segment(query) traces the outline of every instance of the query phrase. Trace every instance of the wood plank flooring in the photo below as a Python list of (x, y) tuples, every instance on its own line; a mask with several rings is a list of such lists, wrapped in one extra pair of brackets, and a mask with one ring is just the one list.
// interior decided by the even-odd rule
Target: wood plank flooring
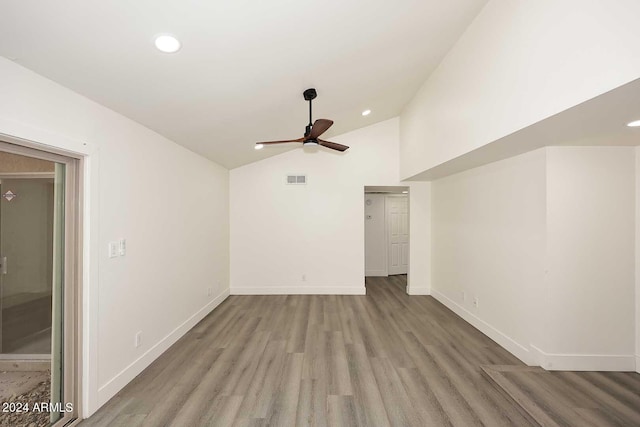
[(564, 426), (568, 425), (585, 426), (640, 426), (640, 375), (633, 373), (611, 372), (549, 372), (537, 367), (484, 366), (482, 371), (521, 406), (540, 424), (546, 426)]
[[(431, 297), (405, 295), (406, 277), (367, 278), (367, 296), (231, 296), (81, 426), (377, 426), (524, 426), (541, 424), (540, 411), (556, 424), (581, 425), (589, 418), (613, 425), (636, 420), (639, 414), (640, 376), (636, 374), (619, 374), (612, 378), (569, 373), (553, 381), (564, 394), (567, 389), (587, 384), (589, 404), (574, 420), (574, 414), (557, 418), (552, 414), (565, 411), (564, 404), (550, 397), (554, 391), (548, 382), (520, 378), (528, 368), (499, 346)], [(519, 405), (514, 386), (508, 392), (490, 375), (506, 377), (509, 382), (524, 387), (522, 394), (533, 402), (554, 402), (547, 405), (538, 404), (538, 413)], [(594, 405), (601, 400), (609, 401), (608, 407)], [(578, 403), (584, 396), (580, 394), (571, 403)], [(519, 373), (510, 377), (509, 369)], [(496, 368), (489, 373), (482, 368)]]

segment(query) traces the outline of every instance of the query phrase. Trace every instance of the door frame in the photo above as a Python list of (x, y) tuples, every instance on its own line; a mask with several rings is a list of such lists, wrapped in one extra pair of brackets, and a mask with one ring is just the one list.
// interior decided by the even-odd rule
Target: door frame
[(83, 356), (82, 352), (83, 286), (83, 208), (84, 181), (83, 183), (84, 156), (79, 154), (0, 133), (0, 150), (11, 153), (65, 164), (65, 229), (64, 233), (65, 249), (64, 267), (65, 271), (63, 286), (64, 291), (63, 302), (65, 309), (63, 313), (63, 334), (65, 338), (63, 342), (63, 403), (73, 402), (73, 411), (64, 413), (53, 427), (79, 422), (83, 414), (82, 389)]

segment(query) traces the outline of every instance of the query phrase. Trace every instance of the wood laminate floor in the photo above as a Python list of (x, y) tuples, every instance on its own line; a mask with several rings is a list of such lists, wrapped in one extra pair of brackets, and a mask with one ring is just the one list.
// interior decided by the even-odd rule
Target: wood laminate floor
[[(551, 373), (526, 367), (510, 354), (431, 297), (405, 295), (406, 276), (367, 278), (367, 296), (231, 296), (81, 426), (308, 426), (438, 426), (619, 425), (640, 425), (640, 374)], [(558, 392), (565, 400), (553, 398)]]

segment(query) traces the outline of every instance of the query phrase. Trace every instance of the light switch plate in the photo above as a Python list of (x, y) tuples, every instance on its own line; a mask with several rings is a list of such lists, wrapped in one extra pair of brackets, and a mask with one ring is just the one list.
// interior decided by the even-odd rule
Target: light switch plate
[(119, 240), (119, 244), (118, 251), (120, 256), (124, 256), (126, 253), (126, 239), (122, 238)]

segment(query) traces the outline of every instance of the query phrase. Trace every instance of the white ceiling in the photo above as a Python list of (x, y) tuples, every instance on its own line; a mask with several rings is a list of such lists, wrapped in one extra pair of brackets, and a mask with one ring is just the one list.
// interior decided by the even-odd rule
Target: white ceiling
[(640, 119), (640, 78), (631, 82), (575, 106), (477, 149), (411, 177), (411, 180), (432, 180), (507, 158), (546, 146), (640, 146), (640, 127), (628, 127), (627, 123)]
[[(328, 118), (336, 121), (327, 138), (396, 116), (485, 4), (487, 0), (370, 0), (366, 1), (302, 0), (171, 1), (167, 0), (106, 1), (66, 0), (0, 0), (0, 54), (139, 122), (192, 150), (230, 168), (283, 152), (291, 147), (267, 147), (259, 152), (252, 149), (255, 141), (302, 137), (308, 118), (307, 105), (301, 96), (304, 89), (315, 86), (319, 97), (314, 104), (314, 118)], [(153, 37), (160, 33), (174, 33), (184, 46), (177, 54), (162, 54), (153, 47)], [(374, 110), (366, 119), (360, 114), (365, 108)]]

